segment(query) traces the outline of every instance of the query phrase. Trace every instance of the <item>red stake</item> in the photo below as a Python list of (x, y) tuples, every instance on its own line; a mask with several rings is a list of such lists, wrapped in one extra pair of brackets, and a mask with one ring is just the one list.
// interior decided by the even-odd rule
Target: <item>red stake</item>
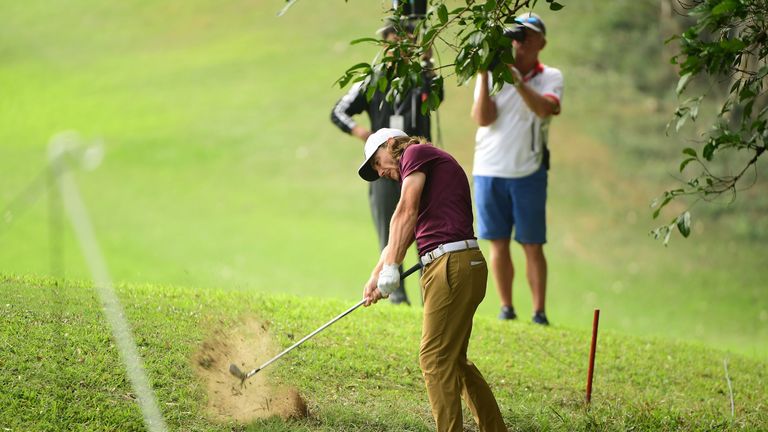
[(593, 378), (595, 355), (596, 350), (598, 327), (600, 309), (594, 309), (593, 325), (591, 345), (590, 352), (588, 372), (588, 378), (586, 392), (586, 402), (588, 406), (591, 401), (592, 386)]

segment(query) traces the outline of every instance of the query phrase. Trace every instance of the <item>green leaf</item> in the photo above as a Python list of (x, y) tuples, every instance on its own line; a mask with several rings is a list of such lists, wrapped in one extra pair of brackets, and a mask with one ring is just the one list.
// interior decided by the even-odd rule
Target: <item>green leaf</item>
[(391, 104), (395, 100), (396, 88), (393, 84), (385, 96), (385, 100), (386, 102)]
[(688, 148), (683, 149), (682, 153), (693, 157), (695, 158), (697, 157), (697, 153), (696, 150), (690, 147), (686, 147)]
[(682, 173), (686, 166), (691, 162), (697, 160), (696, 158), (692, 157), (690, 158), (688, 158), (682, 161), (679, 168), (679, 172)]
[(481, 61), (481, 65), (482, 64), (484, 68), (488, 65), (491, 59), (491, 50), (489, 44), (487, 40), (483, 40), (481, 52), (480, 50)]
[(496, 8), (496, 1), (494, 0), (487, 0), (484, 6), (485, 11), (490, 13), (491, 12)]
[(500, 64), (493, 70), (500, 74), (504, 82), (511, 83), (509, 84), (514, 84), (514, 77), (512, 73), (510, 68), (506, 65), (504, 64)]
[(691, 220), (690, 212), (686, 211), (677, 218), (676, 224), (679, 231), (683, 236), (687, 238), (690, 234), (690, 230)]
[(672, 200), (673, 196), (671, 195), (666, 195), (662, 202), (660, 203), (658, 207), (653, 213), (653, 219), (656, 219), (659, 215), (661, 210)]
[(347, 73), (354, 71), (358, 69), (363, 69), (370, 70), (371, 68), (370, 64), (366, 63), (359, 63), (347, 69)]
[(378, 81), (377, 83), (378, 89), (380, 92), (384, 92), (386, 89), (388, 82), (387, 84), (387, 80), (385, 76), (382, 76)]
[(551, 2), (549, 8), (553, 11), (558, 11), (562, 9), (563, 9), (564, 6), (561, 4), (557, 2)]
[(501, 51), (500, 59), (502, 63), (509, 64), (513, 64), (515, 60), (512, 50), (513, 49), (505, 49)]
[(683, 92), (685, 88), (693, 77), (693, 73), (687, 73), (680, 77), (677, 85), (676, 92), (679, 95)]
[(375, 93), (377, 88), (376, 85), (369, 85), (366, 90), (366, 100), (369, 101), (370, 101)]
[(503, 80), (494, 80), (490, 94), (493, 95), (497, 94), (501, 89), (503, 85)]
[(703, 150), (702, 155), (707, 161), (712, 161), (712, 158), (714, 154), (716, 147), (716, 145), (711, 141), (705, 145)]
[(435, 110), (439, 107), (440, 103), (440, 99), (437, 93), (435, 92), (431, 92), (428, 97), (428, 101), (429, 107), (431, 110)]
[(670, 227), (666, 227), (666, 233), (664, 237), (663, 242), (664, 246), (667, 246), (670, 239), (671, 234), (672, 230)]
[(437, 9), (438, 18), (439, 18), (441, 24), (445, 25), (448, 21), (448, 12), (447, 8), (445, 4), (441, 4)]
[(768, 76), (768, 65), (767, 65), (760, 68), (755, 78), (756, 81), (762, 80), (767, 74)]
[(746, 86), (742, 88), (742, 90), (738, 93), (739, 98), (744, 99), (752, 98), (756, 96), (758, 94), (750, 87), (752, 86)]
[(350, 41), (350, 45), (355, 45), (364, 42), (369, 42), (378, 43), (379, 39), (368, 37), (364, 37), (366, 38), (361, 38)]
[(346, 86), (349, 82), (350, 81), (352, 76), (348, 74), (345, 74), (338, 79), (337, 79), (336, 83), (340, 85), (338, 86), (341, 88), (347, 87)]
[(438, 30), (433, 27), (428, 29), (424, 35), (423, 40), (426, 43), (430, 42), (434, 37)]
[(736, 0), (724, 0), (712, 9), (711, 13), (713, 16), (717, 16), (722, 15), (733, 12), (739, 5), (739, 2)]
[(747, 45), (745, 42), (739, 39), (729, 39), (725, 40), (721, 40), (719, 45), (725, 50), (732, 53), (735, 53), (744, 49)]
[(484, 40), (484, 35), (483, 33), (479, 31), (475, 31), (468, 36), (468, 40), (470, 45), (476, 47), (480, 46)]

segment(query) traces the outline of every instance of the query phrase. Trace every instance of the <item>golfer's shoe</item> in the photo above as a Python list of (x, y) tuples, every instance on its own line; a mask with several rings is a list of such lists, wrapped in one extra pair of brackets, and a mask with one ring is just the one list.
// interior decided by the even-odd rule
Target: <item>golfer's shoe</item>
[(405, 304), (409, 306), (411, 304), (405, 292), (401, 287), (389, 295), (389, 301), (393, 304)]
[(502, 320), (513, 320), (517, 318), (517, 316), (513, 307), (507, 306), (502, 306), (501, 311), (499, 315), (499, 319)]
[(548, 326), (549, 322), (544, 312), (537, 312), (533, 315), (532, 320), (532, 322), (536, 324)]

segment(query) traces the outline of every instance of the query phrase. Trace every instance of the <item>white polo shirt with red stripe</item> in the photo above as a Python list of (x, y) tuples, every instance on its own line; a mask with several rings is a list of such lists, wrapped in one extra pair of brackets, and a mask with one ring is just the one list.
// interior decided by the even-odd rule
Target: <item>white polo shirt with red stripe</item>
[[(525, 103), (522, 97), (513, 85), (505, 83), (499, 92), (490, 98), (496, 103), (497, 118), (491, 125), (478, 128), (476, 135), (476, 144), (473, 168), (473, 175), (478, 176), (509, 178), (525, 177), (537, 171), (541, 165), (544, 149), (548, 141), (548, 128), (551, 116), (544, 119), (539, 118)], [(560, 70), (539, 64), (523, 78), (526, 84), (542, 95), (554, 99), (558, 104), (557, 114), (563, 94), (563, 76)], [(480, 96), (480, 81), (477, 80), (474, 95), (475, 101)], [(488, 83), (489, 89), (494, 85), (489, 73)]]

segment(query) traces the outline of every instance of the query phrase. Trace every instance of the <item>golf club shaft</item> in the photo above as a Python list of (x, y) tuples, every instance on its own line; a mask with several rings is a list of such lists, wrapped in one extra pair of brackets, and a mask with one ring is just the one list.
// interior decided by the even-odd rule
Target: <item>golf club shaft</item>
[[(297, 347), (323, 330), (337, 321), (350, 313), (364, 304), (367, 299), (364, 298), (348, 309), (317, 329), (289, 347), (268, 361), (258, 368), (253, 370), (247, 374), (243, 380), (247, 379), (254, 375), (281, 357)], [(420, 262), (404, 272), (401, 276), (401, 280), (402, 280), (422, 267)]]
[(362, 300), (330, 321), (309, 334), (268, 361), (258, 368), (248, 373), (245, 378), (247, 379), (266, 367), (281, 357), (297, 347), (323, 330), (359, 307), (365, 303), (365, 299)]

